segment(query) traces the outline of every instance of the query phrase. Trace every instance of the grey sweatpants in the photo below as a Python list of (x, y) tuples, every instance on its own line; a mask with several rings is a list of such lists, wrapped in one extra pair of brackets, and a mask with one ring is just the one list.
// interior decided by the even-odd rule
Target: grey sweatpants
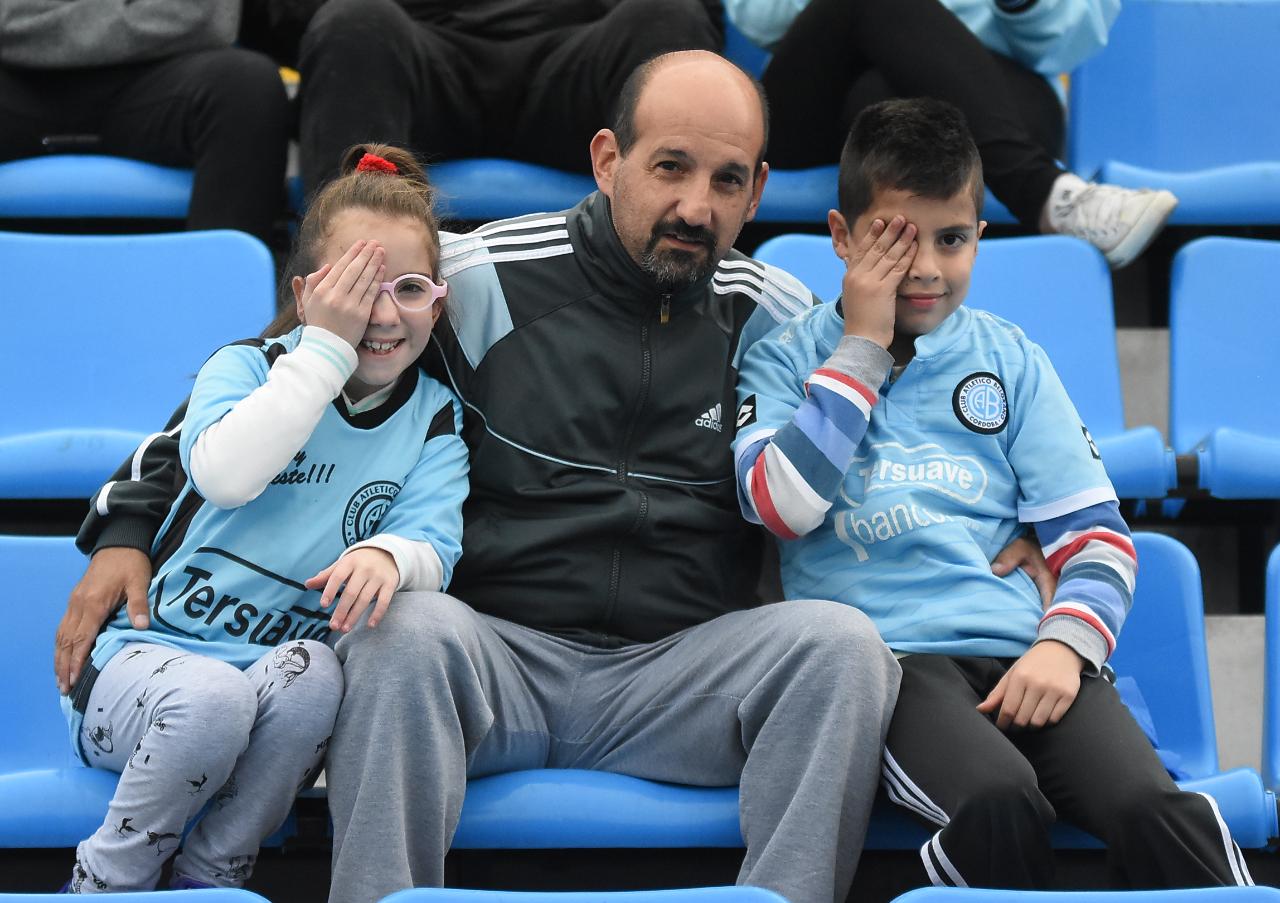
[(347, 686), (327, 761), (329, 803), (335, 826), (332, 903), (362, 903), (411, 886), (441, 886), (444, 859), (459, 818), (468, 776), (539, 767), (597, 769), (690, 786), (740, 785), (740, 818), (747, 849), (738, 882), (773, 889), (793, 903), (842, 902), (850, 886), (879, 777), (882, 746), (898, 688), (900, 669), (868, 619), (853, 608), (829, 602), (795, 601), (735, 612), (653, 643), (603, 651), (479, 614), (458, 600), (438, 593), (397, 594), (386, 617), (374, 630), (362, 625), (336, 643)]
[(153, 889), (166, 860), (178, 847), (187, 824), (207, 805), (208, 809), (188, 836), (174, 866), (175, 873), (215, 886), (241, 886), (252, 871), (260, 843), (283, 822), (299, 789), (313, 776), (323, 757), (343, 691), (342, 672), (333, 651), (322, 643), (305, 639), (270, 649), (245, 671), (213, 658), (146, 643), (129, 643), (105, 664), (90, 693), (79, 742), (90, 763), (122, 774), (103, 826), (79, 845), (70, 888), (77, 894)]

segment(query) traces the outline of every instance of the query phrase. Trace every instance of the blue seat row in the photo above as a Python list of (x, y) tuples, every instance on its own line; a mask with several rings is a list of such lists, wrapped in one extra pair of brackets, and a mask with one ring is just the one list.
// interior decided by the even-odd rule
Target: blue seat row
[[(4, 273), (0, 310), (11, 334), (29, 338), (0, 360), (0, 377), (23, 389), (24, 403), (11, 408), (0, 429), (0, 498), (67, 498), (88, 497), (189, 392), (190, 377), (216, 345), (257, 334), (274, 312), (273, 264), (266, 248), (246, 234), (222, 232), (121, 236), (77, 236), (0, 233), (0, 272)], [(1174, 259), (1171, 299), (1170, 449), (1154, 426), (1125, 427), (1109, 271), (1100, 253), (1079, 240), (1058, 235), (986, 241), (975, 266), (970, 303), (1015, 321), (1047, 349), (1098, 446), (1121, 498), (1160, 498), (1178, 485), (1176, 453), (1196, 463), (1199, 487), (1220, 498), (1280, 498), (1280, 408), (1272, 402), (1280, 387), (1280, 370), (1270, 365), (1277, 315), (1266, 288), (1280, 283), (1280, 242), (1206, 237), (1186, 245)], [(844, 268), (825, 237), (786, 234), (763, 244), (756, 257), (790, 271), (826, 300), (838, 295)], [(53, 290), (58, 294), (57, 364), (49, 353), (50, 320), (44, 298)]]
[[(0, 700), (0, 718), (14, 728), (0, 750), (0, 847), (70, 847), (94, 830), (104, 816), (116, 779), (112, 773), (81, 766), (72, 754), (50, 666), (53, 635), (65, 600), (85, 563), (68, 537), (0, 537), (0, 565), (13, 599), (6, 633), (0, 639), (0, 684), (22, 689)], [(1121, 679), (1130, 678), (1144, 697), (1162, 754), (1186, 776), (1181, 786), (1213, 795), (1241, 847), (1259, 849), (1277, 834), (1275, 797), (1252, 768), (1220, 771), (1210, 690), (1199, 569), (1188, 549), (1165, 535), (1138, 533), (1134, 539), (1142, 566), (1132, 614), (1113, 664)], [(533, 849), (741, 847), (737, 789), (676, 786), (600, 772), (543, 769), (481, 777), (470, 782), (454, 845), (458, 849)], [(875, 812), (867, 843), (868, 849), (918, 849), (929, 832), (883, 801)], [(1091, 848), (1098, 841), (1064, 824), (1054, 836), (1060, 848)]]
[(1107, 48), (1081, 66), (1070, 78), (1068, 160), (1075, 171), (1126, 187), (1168, 188), (1181, 199), (1171, 223), (1200, 225), (1280, 223), (1280, 118), (1263, 112), (1275, 109), (1271, 89), (1279, 75), (1274, 47), (1280, 36), (1280, 0), (1126, 0), (1109, 34)]
[(0, 498), (88, 498), (149, 433), (160, 428), (190, 390), (195, 372), (219, 344), (257, 335), (274, 314), (274, 264), (264, 244), (241, 232), (217, 231), (123, 236), (73, 236), (0, 233), (0, 318), (17, 342), (0, 359), (0, 380), (20, 394), (21, 403), (9, 405), (0, 430)]
[[(186, 215), (192, 181), (191, 171), (105, 155), (53, 155), (0, 163), (0, 219), (91, 218), (136, 218), (183, 219)], [(596, 188), (592, 177), (508, 159), (478, 158), (439, 163), (429, 167), (429, 175), (439, 195), (441, 215), (448, 220), (484, 221), (571, 207)], [(783, 223), (825, 222), (827, 211), (836, 206), (837, 167), (833, 165), (804, 170), (772, 170), (757, 216), (758, 222)], [(1007, 209), (988, 192), (984, 218), (1007, 225), (1016, 222)], [(302, 210), (304, 201), (300, 180), (294, 178), (289, 185), (291, 207)]]
[[(1058, 235), (984, 241), (977, 259), (967, 303), (1016, 322), (1047, 351), (1098, 446), (1118, 494), (1123, 498), (1160, 498), (1178, 485), (1175, 454), (1191, 456), (1197, 466), (1198, 487), (1219, 498), (1280, 498), (1280, 407), (1273, 402), (1280, 387), (1280, 371), (1271, 364), (1279, 315), (1266, 286), (1280, 284), (1280, 242), (1214, 237), (1191, 241), (1178, 252), (1173, 262), (1170, 309), (1170, 450), (1154, 426), (1126, 428), (1122, 405), (1110, 277), (1101, 254), (1082, 241)], [(784, 235), (765, 242), (755, 257), (790, 271), (825, 300), (838, 296), (844, 268), (824, 236)]]

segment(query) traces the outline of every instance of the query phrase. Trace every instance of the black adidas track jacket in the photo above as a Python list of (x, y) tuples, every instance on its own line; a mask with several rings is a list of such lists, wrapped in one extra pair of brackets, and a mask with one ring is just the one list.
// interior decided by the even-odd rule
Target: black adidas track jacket
[[(471, 493), (464, 507), (463, 555), (448, 591), (481, 612), (597, 645), (652, 641), (750, 603), (759, 571), (760, 536), (739, 514), (731, 455), (737, 365), (748, 344), (815, 301), (806, 288), (788, 274), (732, 251), (706, 282), (668, 296), (625, 253), (612, 226), (608, 199), (596, 192), (571, 210), (490, 223), (467, 235), (442, 235), (441, 275), (451, 284), (449, 316), (441, 319), (422, 362), (427, 371), (455, 390), (464, 402), (464, 437), (471, 453)], [(82, 549), (124, 545), (147, 549), (174, 493), (177, 445), (160, 439), (120, 468), (108, 505), (95, 504), (79, 534)]]

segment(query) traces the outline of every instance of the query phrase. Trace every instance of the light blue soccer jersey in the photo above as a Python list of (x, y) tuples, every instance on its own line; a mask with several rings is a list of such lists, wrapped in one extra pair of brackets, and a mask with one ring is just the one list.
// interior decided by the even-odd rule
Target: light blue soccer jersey
[[(1004, 579), (991, 574), (991, 559), (1030, 523), (1042, 522), (1116, 499), (1100, 457), (1045, 353), (1017, 327), (986, 312), (961, 307), (934, 330), (916, 341), (917, 354), (895, 381), (880, 386), (867, 429), (822, 524), (798, 538), (779, 542), (786, 598), (822, 598), (856, 605), (873, 619), (888, 645), (899, 652), (1018, 657), (1035, 641), (1043, 607), (1035, 586), (1020, 569)], [(805, 384), (835, 351), (844, 327), (836, 304), (825, 304), (778, 328), (747, 354), (740, 383), (740, 430), (734, 450), (749, 463), (772, 436), (796, 418), (809, 417)], [(787, 453), (817, 458), (795, 462), (800, 471), (817, 474), (840, 454), (823, 446), (848, 441), (828, 423), (809, 428), (816, 446)], [(810, 492), (797, 478), (795, 492)]]
[[(204, 500), (188, 477), (154, 543), (151, 556), (157, 570), (149, 588), (150, 630), (134, 630), (123, 608), (100, 635), (91, 658), (99, 669), (126, 643), (141, 641), (165, 644), (247, 667), (262, 655), (264, 648), (301, 638), (326, 639), (331, 611), (320, 608), (320, 591), (307, 590), (302, 583), (336, 561), (345, 548), (378, 532), (431, 543), (440, 559), (446, 586), (460, 553), (461, 505), (467, 493), (467, 452), (460, 437), (461, 407), (451, 391), (411, 366), (386, 402), (371, 410), (351, 415), (340, 398), (328, 406), (307, 442), (258, 497), (236, 509), (221, 509)], [(191, 450), (200, 434), (266, 380), (274, 357), (298, 346), (302, 327), (265, 345), (237, 344), (220, 348), (200, 370), (181, 429), (180, 459), (184, 474), (189, 473)]]

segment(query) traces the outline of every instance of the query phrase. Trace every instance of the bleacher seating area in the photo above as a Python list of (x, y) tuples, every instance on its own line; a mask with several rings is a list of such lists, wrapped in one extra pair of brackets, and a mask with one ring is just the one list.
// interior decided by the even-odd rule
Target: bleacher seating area
[[(1153, 426), (1128, 426), (1122, 401), (1112, 277), (1100, 252), (1077, 239), (1043, 236), (984, 239), (970, 292), (970, 304), (1016, 322), (1049, 352), (1102, 454), (1119, 495), (1141, 512), (1147, 500), (1195, 498), (1207, 505), (1280, 500), (1280, 367), (1271, 356), (1280, 341), (1280, 236), (1238, 238), (1240, 230), (1280, 226), (1280, 106), (1275, 99), (1280, 41), (1280, 0), (1126, 0), (1107, 49), (1070, 76), (1069, 164), (1084, 175), (1120, 185), (1167, 187), (1181, 197), (1175, 227), (1225, 227), (1231, 236), (1200, 237), (1177, 249), (1168, 276), (1170, 366), (1168, 438)], [(109, 157), (62, 155), (0, 164), (0, 222), (41, 222), (42, 235), (0, 231), (0, 305), (11, 342), (0, 366), (15, 397), (0, 422), (0, 491), (9, 530), (47, 501), (87, 498), (182, 399), (200, 362), (221, 342), (257, 334), (275, 307), (272, 255), (258, 240), (233, 232), (90, 235), (58, 233), (58, 220), (179, 220), (185, 215), (191, 172)], [(1183, 787), (1213, 795), (1236, 841), (1253, 856), (1275, 856), (1280, 768), (1280, 545), (1245, 585), (1265, 586), (1265, 598), (1241, 599), (1241, 610), (1266, 612), (1262, 768), (1220, 768), (1206, 639), (1202, 565), (1168, 521), (1134, 536), (1141, 565), (1133, 610), (1113, 664), (1130, 700), (1145, 707), (1161, 756)], [(72, 756), (50, 666), (53, 634), (84, 561), (69, 536), (2, 535), (0, 571), (9, 594), (0, 657), (5, 736), (0, 745), (0, 902), (45, 900), (45, 894), (3, 894), (15, 850), (71, 848), (101, 822), (116, 776), (80, 765)], [(470, 784), (454, 848), (481, 851), (741, 848), (737, 788), (692, 788), (585, 770), (538, 770), (482, 777)], [(788, 231), (748, 251), (793, 273), (827, 301), (838, 296), (843, 269), (821, 229), (836, 192), (835, 167), (771, 174), (758, 219)], [(430, 171), (448, 218), (474, 222), (569, 206), (595, 188), (590, 178), (507, 159), (442, 162)], [(710, 887), (613, 894), (416, 889), (391, 895), (385, 903), (779, 903), (781, 897), (755, 888)], [(907, 903), (1280, 903), (1280, 889), (1250, 887), (1199, 891), (1030, 893), (924, 888), (897, 898)], [(927, 838), (926, 831), (881, 799), (866, 843), (869, 851), (915, 851)], [(120, 894), (118, 900), (264, 901), (248, 890)], [(1096, 850), (1096, 839), (1062, 824), (1054, 839), (1060, 851)], [(757, 72), (765, 57), (732, 33), (728, 50)], [(989, 196), (986, 219), (1012, 225), (1010, 214)], [(290, 820), (272, 841), (287, 850), (298, 826)], [(294, 210), (303, 205), (297, 181), (291, 185)]]

